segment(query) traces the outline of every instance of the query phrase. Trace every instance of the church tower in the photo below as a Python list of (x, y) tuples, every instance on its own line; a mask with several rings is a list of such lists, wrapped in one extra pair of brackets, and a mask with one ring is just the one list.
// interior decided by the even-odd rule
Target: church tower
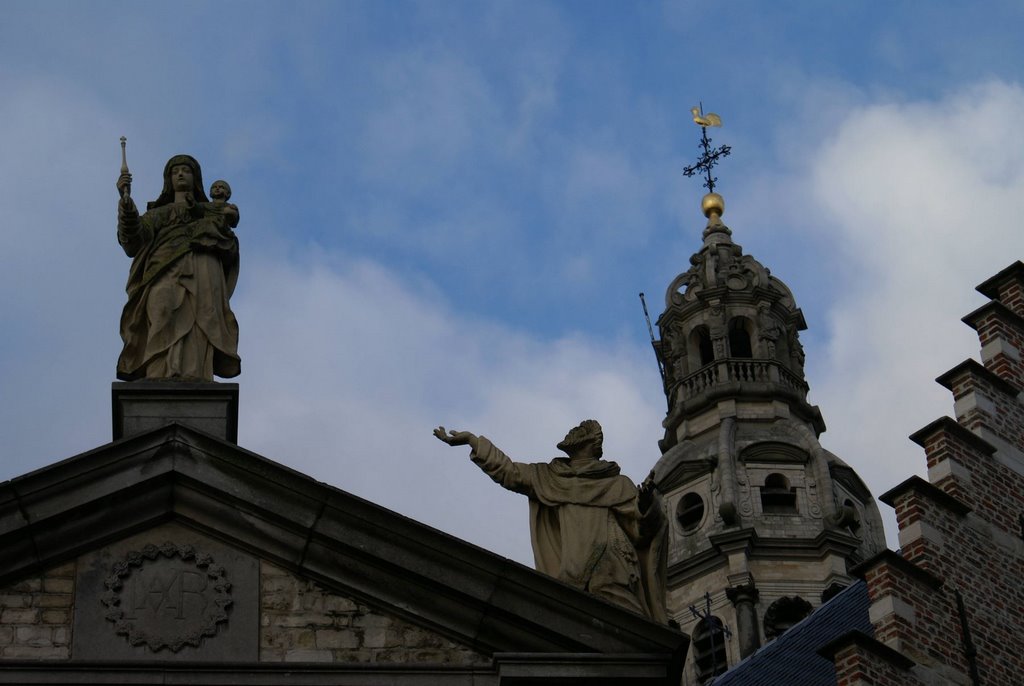
[(704, 128), (704, 156), (686, 175), (698, 168), (708, 174), (702, 208), (707, 221), (700, 249), (690, 259), (690, 266), (670, 283), (657, 325), (661, 340), (654, 342), (662, 368), (668, 407), (655, 479), (665, 498), (671, 520), (668, 568), (668, 609), (692, 641), (686, 683), (703, 683), (788, 629), (852, 580), (849, 569), (886, 546), (879, 511), (867, 487), (852, 468), (818, 442), (825, 425), (818, 407), (809, 403), (799, 332), (807, 326), (789, 288), (732, 240), (732, 232), (722, 221), (725, 200), (715, 191), (710, 169), (728, 147), (711, 150)]

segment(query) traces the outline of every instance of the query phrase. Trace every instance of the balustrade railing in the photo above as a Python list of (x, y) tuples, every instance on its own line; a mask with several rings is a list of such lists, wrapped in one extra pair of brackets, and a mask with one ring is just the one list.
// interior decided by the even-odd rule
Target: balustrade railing
[(776, 360), (764, 359), (725, 358), (711, 363), (688, 375), (679, 381), (679, 386), (684, 400), (695, 396), (715, 386), (729, 382), (754, 383), (774, 383), (805, 394), (809, 388), (802, 378)]

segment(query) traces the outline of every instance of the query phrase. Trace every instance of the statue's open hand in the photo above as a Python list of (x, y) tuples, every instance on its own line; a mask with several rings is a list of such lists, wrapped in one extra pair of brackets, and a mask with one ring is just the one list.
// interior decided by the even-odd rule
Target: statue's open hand
[(470, 445), (474, 450), (477, 445), (477, 436), (471, 432), (465, 431), (455, 431), (457, 430), (446, 431), (445, 426), (439, 426), (433, 432), (434, 436), (440, 440), (452, 446), (465, 445)]

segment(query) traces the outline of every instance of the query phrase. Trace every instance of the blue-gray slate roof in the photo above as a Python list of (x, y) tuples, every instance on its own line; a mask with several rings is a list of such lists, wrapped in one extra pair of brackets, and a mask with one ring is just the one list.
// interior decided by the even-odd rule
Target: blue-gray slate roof
[(772, 642), (764, 646), (712, 682), (714, 686), (773, 686), (788, 685), (811, 686), (836, 686), (834, 663), (818, 654), (818, 650), (831, 641), (852, 630), (858, 630), (870, 636), (875, 633), (869, 618), (869, 600), (866, 583), (861, 579), (839, 593)]

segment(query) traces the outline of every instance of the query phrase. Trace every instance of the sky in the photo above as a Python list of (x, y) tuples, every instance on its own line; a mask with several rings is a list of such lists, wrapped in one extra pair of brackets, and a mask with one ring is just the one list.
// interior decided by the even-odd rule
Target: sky
[[(0, 482), (110, 441), (110, 387), (121, 346), (118, 327), (129, 263), (114, 236), (122, 134), (138, 202), (157, 198), (164, 161), (178, 152), (198, 157), (206, 182), (227, 178), (240, 211), (241, 276), (231, 304), (240, 323), (240, 444), (254, 452), (524, 564), (531, 564), (526, 498), (503, 491), (467, 460), (468, 449), (447, 447), (430, 435), (438, 424), (485, 434), (517, 460), (548, 460), (569, 427), (592, 416), (604, 424), (605, 454), (639, 483), (658, 459), (665, 403), (638, 296), (645, 291), (653, 319), (664, 309), (664, 291), (701, 244), (700, 182), (680, 173), (696, 159), (699, 132), (688, 112), (698, 102), (724, 119), (711, 137), (734, 151), (716, 170), (734, 240), (789, 285), (805, 315), (806, 377), (828, 427), (820, 442), (857, 470), (876, 496), (924, 468), (923, 452), (905, 437), (953, 408), (951, 397), (933, 378), (978, 352), (977, 337), (959, 319), (985, 302), (973, 287), (1021, 257), (1020, 217), (1024, 216), (1024, 47), (1024, 6), (1017, 2), (582, 2), (437, 0), (421, 2), (7, 2), (0, 32)], [(881, 504), (891, 547), (897, 546), (891, 509)]]

